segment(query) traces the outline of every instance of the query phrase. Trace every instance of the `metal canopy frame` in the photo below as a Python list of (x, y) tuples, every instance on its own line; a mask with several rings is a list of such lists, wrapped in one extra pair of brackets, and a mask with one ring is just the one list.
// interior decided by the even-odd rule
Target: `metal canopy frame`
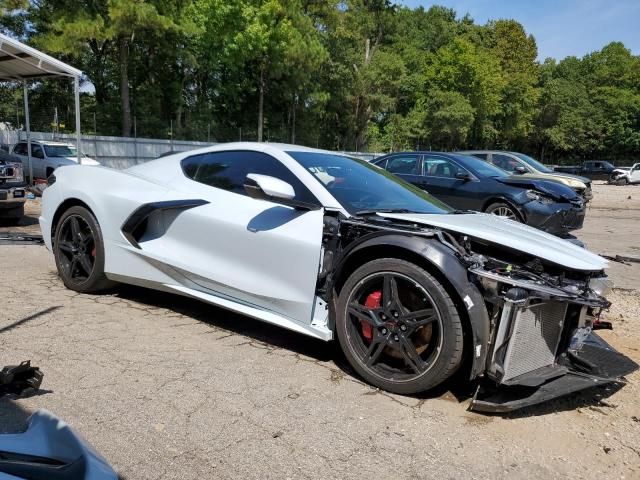
[(74, 82), (77, 154), (78, 164), (81, 164), (81, 138), (79, 85), (82, 72), (42, 52), (0, 33), (0, 81), (20, 81), (23, 85), (23, 89), (25, 113), (25, 129), (27, 138), (29, 178), (33, 183), (31, 148), (31, 136), (29, 112), (28, 91), (27, 81), (34, 79), (40, 79), (50, 77), (63, 77), (72, 78)]

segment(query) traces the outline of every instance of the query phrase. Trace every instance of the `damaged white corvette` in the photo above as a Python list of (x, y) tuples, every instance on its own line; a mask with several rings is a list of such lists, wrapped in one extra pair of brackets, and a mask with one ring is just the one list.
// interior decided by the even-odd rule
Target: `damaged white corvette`
[(370, 164), (333, 153), (290, 145), (236, 143), (176, 154), (120, 171), (100, 167), (68, 166), (56, 170), (43, 197), (43, 213), (40, 222), (47, 247), (53, 251), (60, 276), (67, 287), (80, 292), (94, 292), (125, 282), (189, 296), (326, 341), (336, 338), (354, 370), (373, 386), (408, 395), (432, 389), (458, 371), (480, 384), (471, 408), (488, 411), (507, 411), (603, 383), (620, 381), (638, 366), (609, 346), (591, 331), (606, 326), (599, 314), (610, 305), (605, 296), (611, 285), (604, 273), (606, 260), (568, 242), (524, 225), (488, 215), (454, 211), (431, 196)]

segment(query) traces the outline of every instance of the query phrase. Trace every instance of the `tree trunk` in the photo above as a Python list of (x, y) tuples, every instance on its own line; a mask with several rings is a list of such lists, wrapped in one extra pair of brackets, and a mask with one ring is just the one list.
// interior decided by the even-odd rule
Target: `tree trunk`
[(264, 70), (266, 69), (262, 65), (260, 71), (259, 96), (259, 101), (258, 124), (258, 142), (262, 142), (263, 138), (263, 117), (264, 95)]
[(291, 135), (291, 143), (295, 145), (296, 125), (296, 109), (298, 100), (298, 96), (299, 95), (295, 94), (294, 99), (294, 101), (292, 105), (292, 114)]
[(122, 136), (129, 137), (131, 133), (131, 116), (130, 97), (128, 73), (128, 63), (129, 59), (128, 44), (126, 37), (120, 37), (119, 42), (120, 83), (121, 104), (122, 116)]

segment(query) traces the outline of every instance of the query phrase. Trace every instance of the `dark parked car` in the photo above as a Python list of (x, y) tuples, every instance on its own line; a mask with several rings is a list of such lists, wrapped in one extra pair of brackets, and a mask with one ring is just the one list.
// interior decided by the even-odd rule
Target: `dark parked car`
[(391, 154), (375, 159), (372, 163), (427, 191), (435, 197), (457, 209), (480, 211), (510, 218), (559, 236), (566, 236), (570, 231), (582, 228), (585, 212), (583, 199), (572, 189), (556, 182), (524, 178), (512, 175), (482, 160), (471, 156), (447, 153), (425, 152)]
[(473, 151), (462, 151), (457, 153), (473, 156), (482, 159), (511, 174), (520, 175), (524, 178), (542, 180), (554, 181), (566, 185), (574, 190), (587, 202), (592, 199), (592, 188), (590, 179), (566, 173), (558, 173), (529, 156), (525, 154), (517, 152), (484, 150), (477, 150)]
[(608, 180), (611, 174), (616, 167), (608, 161), (589, 160), (584, 162), (581, 166), (558, 166), (554, 167), (554, 172), (578, 175), (589, 178), (593, 180)]

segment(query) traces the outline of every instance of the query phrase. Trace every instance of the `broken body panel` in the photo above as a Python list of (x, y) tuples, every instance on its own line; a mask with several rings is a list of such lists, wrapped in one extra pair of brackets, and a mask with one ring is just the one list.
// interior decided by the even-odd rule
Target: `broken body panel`
[[(472, 336), (470, 379), (482, 379), (470, 407), (473, 411), (506, 412), (598, 385), (624, 382), (623, 377), (636, 370), (639, 366), (615, 350), (593, 332), (600, 328), (611, 328), (610, 324), (600, 321), (600, 314), (611, 304), (603, 297), (612, 286), (603, 271), (607, 261), (561, 239), (557, 247), (566, 252), (544, 252), (549, 259), (541, 259), (537, 247), (529, 253), (509, 248), (516, 246), (499, 242), (500, 236), (479, 239), (458, 230), (473, 232), (473, 222), (447, 222), (452, 216), (391, 214), (382, 213), (365, 219), (345, 219), (334, 213), (325, 217), (323, 262), (318, 282), (318, 295), (330, 304), (353, 258), (360, 256), (369, 249), (384, 247), (393, 255), (391, 248), (400, 249), (420, 256), (445, 279), (456, 296), (458, 309), (464, 311)], [(573, 268), (554, 263), (561, 258)], [(533, 237), (531, 244), (534, 248), (537, 240)]]

